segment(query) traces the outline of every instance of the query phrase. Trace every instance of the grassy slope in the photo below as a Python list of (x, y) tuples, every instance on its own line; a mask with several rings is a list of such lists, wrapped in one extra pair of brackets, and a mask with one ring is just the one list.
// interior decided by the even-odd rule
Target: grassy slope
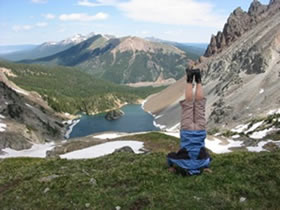
[(11, 77), (10, 79), (22, 88), (35, 91), (41, 94), (56, 111), (60, 111), (74, 113), (88, 109), (88, 111), (95, 112), (96, 110), (101, 111), (112, 108), (116, 106), (115, 102), (118, 100), (122, 102), (135, 103), (137, 99), (144, 98), (153, 93), (161, 91), (164, 87), (155, 88), (151, 87), (133, 88), (119, 85), (106, 81), (94, 78), (82, 72), (77, 69), (59, 66), (49, 67), (45, 67), (41, 65), (33, 64), (17, 64), (5, 62), (0, 62), (0, 67), (5, 67), (12, 70), (18, 77), (15, 78)]
[[(213, 174), (204, 173), (199, 176), (185, 177), (168, 173), (165, 163), (165, 156), (171, 146), (166, 145), (166, 137), (173, 146), (179, 143), (177, 139), (156, 133), (139, 135), (138, 139), (146, 142), (149, 138), (152, 147), (155, 141), (158, 149), (163, 143), (165, 149), (147, 154), (136, 155), (127, 153), (118, 153), (95, 159), (83, 160), (73, 160), (26, 158), (7, 159), (0, 162), (0, 202), (3, 209), (85, 209), (89, 205), (88, 209), (113, 209), (117, 206), (127, 209), (280, 209), (280, 152), (264, 152), (258, 153), (240, 152), (218, 155), (212, 155), (213, 161), (211, 167)], [(59, 176), (49, 181), (42, 178), (57, 174)], [(240, 197), (245, 197), (246, 201), (240, 203)]]

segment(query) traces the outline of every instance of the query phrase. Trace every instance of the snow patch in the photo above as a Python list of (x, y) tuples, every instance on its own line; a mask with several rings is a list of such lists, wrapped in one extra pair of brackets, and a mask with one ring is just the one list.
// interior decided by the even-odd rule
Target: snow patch
[(261, 131), (254, 132), (254, 133), (250, 135), (250, 138), (257, 139), (261, 139), (265, 137), (268, 133), (269, 132), (275, 129), (273, 128), (268, 128), (270, 129), (266, 129)]
[(257, 146), (253, 146), (247, 147), (247, 150), (251, 152), (256, 152), (267, 151), (267, 150), (263, 148), (263, 146), (270, 142), (273, 142), (278, 145), (279, 143), (280, 145), (280, 141), (276, 141), (268, 140), (267, 141), (263, 141), (259, 142)]
[(264, 93), (264, 89), (260, 89), (259, 94), (260, 94)]
[(102, 134), (94, 136), (93, 138), (104, 139), (108, 139), (120, 137), (124, 135), (125, 134), (112, 133), (108, 133), (106, 134)]
[(177, 124), (168, 129), (166, 129), (166, 131), (173, 132), (173, 131), (177, 131), (179, 134), (179, 129), (180, 123), (177, 123)]
[(0, 155), (0, 158), (20, 157), (39, 157), (43, 158), (46, 157), (46, 151), (53, 149), (55, 145), (52, 141), (51, 143), (41, 144), (33, 144), (33, 145), (30, 149), (22, 150), (14, 150), (10, 148), (6, 148), (1, 150), (4, 152), (4, 155)]
[(274, 109), (269, 111), (267, 114), (267, 115), (271, 115), (280, 113), (280, 108), (276, 109)]
[(212, 140), (205, 139), (205, 144), (206, 148), (207, 148), (214, 152), (214, 153), (218, 153), (218, 154), (222, 153), (226, 153), (233, 152), (228, 148), (235, 147), (241, 147), (241, 146), (243, 143), (243, 141), (235, 141), (228, 139), (228, 144), (222, 144), (222, 141), (216, 138), (215, 138)]
[(26, 91), (14, 88), (12, 88), (13, 90), (21, 94), (25, 95), (29, 95)]
[(74, 159), (82, 159), (95, 158), (109, 154), (113, 153), (116, 149), (123, 148), (121, 147), (127, 146), (131, 147), (135, 153), (141, 153), (143, 152), (139, 151), (142, 147), (143, 149), (144, 143), (142, 142), (137, 141), (133, 141), (127, 140), (129, 141), (116, 141), (108, 142), (90, 147), (83, 149), (60, 155), (61, 158)]
[(161, 130), (166, 128), (166, 126), (165, 125), (157, 124), (155, 120), (154, 119), (153, 124), (154, 126), (160, 128)]
[(252, 132), (253, 131), (263, 124), (264, 121), (259, 121), (261, 122), (258, 122), (253, 125), (252, 126), (251, 128), (246, 131), (246, 133)]
[[(6, 129), (7, 125), (3, 123), (0, 123), (0, 132), (4, 132)], [(1, 122), (1, 121), (0, 120), (0, 122)]]
[(180, 132), (161, 132), (167, 135), (172, 136), (178, 138), (180, 138)]
[(32, 109), (34, 109), (34, 107), (29, 104), (25, 103), (26, 106)]
[(164, 115), (159, 115), (154, 118), (157, 119), (163, 116)]
[(78, 124), (80, 121), (80, 119), (76, 119), (78, 120), (72, 120), (66, 121), (70, 124), (71, 124), (68, 129), (65, 135), (65, 139), (66, 137), (68, 139), (70, 136), (71, 131), (72, 132), (74, 126)]
[(238, 135), (233, 135), (232, 138), (235, 139), (240, 137), (240, 135), (236, 134)]
[(237, 126), (233, 129), (231, 131), (240, 133), (244, 131), (246, 128), (247, 130), (248, 125), (249, 125), (249, 123), (247, 124), (242, 124)]
[(5, 116), (4, 116), (0, 114), (0, 118), (5, 119)]

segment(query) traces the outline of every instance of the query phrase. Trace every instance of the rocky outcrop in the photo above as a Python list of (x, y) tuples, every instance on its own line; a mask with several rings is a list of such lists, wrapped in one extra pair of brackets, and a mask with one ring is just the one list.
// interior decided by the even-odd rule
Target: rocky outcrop
[(28, 99), (28, 92), (21, 92), (19, 88), (19, 90), (10, 88), (0, 77), (0, 113), (2, 117), (1, 122), (7, 125), (5, 130), (2, 132), (0, 132), (0, 150), (7, 147), (17, 150), (26, 149), (30, 148), (32, 145), (32, 143), (41, 143), (48, 142), (54, 140), (59, 140), (63, 138), (65, 128), (64, 127), (61, 120), (50, 110), (48, 110), (40, 105)]
[[(259, 20), (252, 29), (239, 30), (243, 31), (236, 39), (232, 39), (229, 45), (224, 48), (219, 48), (221, 51), (209, 57), (201, 57), (200, 63), (194, 66), (202, 70), (202, 79), (204, 87), (204, 92), (207, 98), (206, 117), (208, 122), (207, 127), (209, 129), (217, 128), (230, 129), (237, 125), (254, 118), (264, 117), (271, 110), (277, 110), (280, 106), (280, 16), (279, 1), (272, 1), (269, 6), (261, 6), (256, 0), (251, 4), (250, 14), (261, 14), (254, 20)], [(185, 81), (185, 77), (173, 84), (161, 92), (150, 97), (144, 105), (144, 109), (152, 113), (157, 116), (155, 120), (157, 124), (163, 125), (168, 129), (179, 129), (181, 111), (179, 101), (184, 99)], [(235, 21), (239, 21), (238, 25), (242, 26), (250, 15), (239, 10), (234, 11), (241, 19), (236, 18)], [(218, 46), (225, 43), (227, 44), (227, 40), (223, 33), (218, 33), (218, 37), (224, 37), (226, 42), (213, 39), (213, 45)], [(265, 7), (267, 12), (261, 12), (265, 10)]]
[(133, 149), (129, 146), (125, 146), (121, 148), (115, 150), (114, 153), (124, 152), (133, 153), (134, 153)]
[(280, 11), (280, 0), (271, 0), (268, 6), (261, 4), (258, 0), (254, 0), (250, 6), (248, 12), (244, 11), (239, 7), (232, 12), (228, 19), (226, 24), (225, 24), (222, 33), (220, 30), (216, 36), (212, 35), (210, 42), (204, 56), (208, 57), (212, 55), (216, 54), (220, 52), (224, 49), (229, 46), (246, 32), (255, 27), (259, 23), (265, 19)]
[(120, 118), (124, 115), (124, 112), (122, 110), (118, 109), (110, 111), (105, 115), (105, 119), (110, 120), (116, 120)]

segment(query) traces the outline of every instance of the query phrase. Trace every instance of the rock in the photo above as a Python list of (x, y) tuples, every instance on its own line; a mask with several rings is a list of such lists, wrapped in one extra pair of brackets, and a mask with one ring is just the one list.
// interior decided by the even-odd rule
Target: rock
[(246, 201), (246, 198), (244, 197), (240, 197), (240, 202), (242, 202)]
[(146, 154), (151, 152), (150, 151), (150, 150), (143, 148), (142, 148), (138, 150)]
[(90, 206), (90, 203), (86, 203), (85, 206), (87, 208), (91, 207)]
[(273, 142), (270, 142), (266, 144), (262, 147), (265, 149), (272, 152), (277, 151), (281, 150), (280, 149), (280, 148), (277, 144)]
[(56, 178), (61, 177), (58, 175), (52, 174), (54, 175), (46, 176), (48, 177), (43, 177), (38, 180), (41, 182), (49, 182)]
[(90, 184), (92, 185), (96, 185), (96, 180), (93, 178), (90, 179)]
[(125, 152), (134, 153), (133, 149), (132, 148), (128, 146), (125, 146), (121, 148), (115, 150), (114, 153), (121, 152)]
[(115, 209), (117, 210), (121, 210), (121, 207), (120, 206), (116, 206)]
[(47, 187), (48, 188), (44, 188), (46, 189), (42, 192), (45, 194), (51, 189)]
[(202, 198), (195, 196), (193, 196), (193, 197), (194, 199), (198, 201)]
[(117, 110), (113, 110), (107, 113), (105, 117), (107, 120), (114, 120), (118, 119), (124, 115), (124, 112), (122, 110), (118, 109)]

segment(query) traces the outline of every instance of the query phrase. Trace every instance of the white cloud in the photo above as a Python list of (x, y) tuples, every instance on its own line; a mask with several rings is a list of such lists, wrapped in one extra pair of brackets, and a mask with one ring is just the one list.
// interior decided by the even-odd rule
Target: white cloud
[(47, 19), (54, 19), (55, 17), (55, 15), (51, 14), (48, 13), (48, 14), (41, 15)]
[(91, 2), (87, 0), (80, 0), (80, 2), (79, 0), (77, 4), (80, 6), (93, 7), (99, 6), (102, 4), (95, 2)]
[(13, 31), (17, 32), (24, 31), (28, 31), (34, 29), (32, 28), (40, 27), (44, 27), (48, 25), (48, 23), (44, 22), (39, 22), (33, 25), (14, 25), (12, 28)]
[(14, 25), (12, 28), (12, 30), (16, 32), (23, 31), (27, 31), (32, 29), (34, 27), (31, 25)]
[(31, 0), (32, 3), (47, 3), (47, 0)]
[(121, 0), (98, 0), (93, 2), (88, 0), (79, 0), (77, 4), (77, 5), (82, 6), (90, 7), (105, 6), (117, 6), (119, 1)]
[(225, 17), (218, 14), (214, 11), (214, 7), (212, 4), (203, 2), (198, 2), (194, 0), (136, 0), (131, 0), (127, 2), (119, 2), (117, 6), (126, 16), (134, 20), (140, 21), (160, 23), (163, 24), (186, 25), (201, 26), (214, 27), (221, 28), (225, 21)]
[(84, 13), (77, 13), (67, 14), (63, 14), (59, 16), (59, 19), (63, 21), (88, 21), (103, 20), (108, 18), (108, 14), (100, 12), (95, 15), (93, 15), (91, 16)]
[(44, 22), (38, 22), (40, 23), (36, 23), (35, 26), (40, 27), (44, 27), (48, 25), (48, 23)]

